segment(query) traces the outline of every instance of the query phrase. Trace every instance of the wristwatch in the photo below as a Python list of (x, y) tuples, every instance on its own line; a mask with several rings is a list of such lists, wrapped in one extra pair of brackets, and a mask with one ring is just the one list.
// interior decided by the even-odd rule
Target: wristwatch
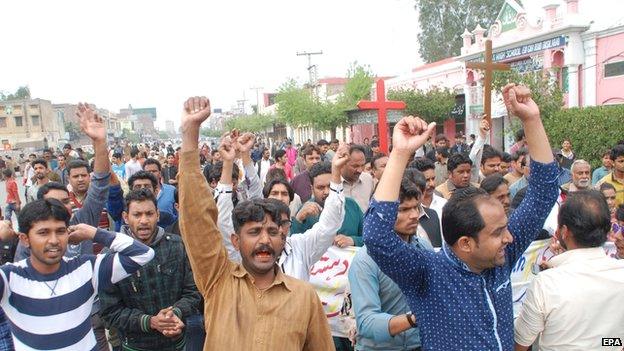
[(411, 313), (407, 313), (406, 316), (407, 319), (412, 328), (418, 327), (417, 326), (416, 319), (414, 315)]

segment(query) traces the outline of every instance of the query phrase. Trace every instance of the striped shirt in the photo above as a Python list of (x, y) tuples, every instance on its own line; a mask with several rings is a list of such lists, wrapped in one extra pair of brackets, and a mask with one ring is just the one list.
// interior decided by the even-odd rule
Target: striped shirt
[(82, 255), (72, 258), (64, 257), (57, 272), (45, 275), (36, 271), (30, 263), (30, 259), (25, 259), (13, 264), (7, 264), (0, 267), (0, 305), (4, 310), (10, 325), (16, 350), (96, 350), (96, 340), (91, 325), (90, 317), (93, 301), (99, 291), (109, 287), (130, 275), (149, 262), (155, 256), (152, 249), (124, 234), (118, 234), (98, 229), (95, 236), (94, 241), (109, 247), (114, 253), (96, 255)]

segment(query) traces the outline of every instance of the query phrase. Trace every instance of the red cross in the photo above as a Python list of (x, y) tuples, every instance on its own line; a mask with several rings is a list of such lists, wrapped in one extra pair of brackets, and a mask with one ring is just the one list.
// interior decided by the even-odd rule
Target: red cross
[(395, 109), (400, 110), (406, 108), (406, 104), (401, 101), (387, 101), (385, 94), (385, 84), (383, 79), (378, 79), (376, 83), (376, 93), (377, 97), (376, 101), (360, 101), (357, 105), (359, 109), (366, 110), (378, 110), (378, 131), (380, 148), (383, 153), (388, 154), (388, 132), (389, 130), (387, 120), (387, 111), (390, 109)]

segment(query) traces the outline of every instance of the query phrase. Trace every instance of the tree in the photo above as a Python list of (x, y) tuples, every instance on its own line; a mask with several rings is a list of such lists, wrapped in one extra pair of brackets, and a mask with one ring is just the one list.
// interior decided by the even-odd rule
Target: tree
[(204, 136), (209, 137), (219, 138), (222, 136), (223, 132), (220, 130), (210, 129), (206, 127), (200, 130), (200, 134)]
[(434, 88), (428, 91), (406, 89), (392, 90), (388, 92), (388, 98), (392, 100), (404, 101), (406, 105), (405, 113), (409, 115), (418, 116), (429, 122), (435, 121), (440, 124), (450, 117), (450, 113), (455, 105), (455, 94), (448, 89)]
[(16, 91), (16, 92), (12, 94), (8, 94), (8, 95), (3, 92), (0, 92), (0, 101), (15, 100), (29, 99), (31, 98), (31, 94), (28, 86), (20, 86)]
[(65, 121), (64, 124), (65, 131), (69, 134), (69, 140), (75, 140), (79, 139), (79, 137), (80, 129), (78, 125), (69, 121)]
[(225, 124), (227, 130), (237, 129), (242, 131), (255, 132), (261, 132), (265, 131), (269, 128), (274, 124), (276, 120), (275, 116), (271, 116), (255, 114), (249, 116), (245, 115), (237, 116), (227, 120)]
[(465, 29), (473, 30), (477, 24), (486, 29), (492, 25), (504, 3), (504, 0), (448, 0), (444, 1), (434, 0), (416, 0), (416, 8), (419, 14), (419, 20), (421, 31), (417, 36), (420, 46), (419, 51), (422, 58), (428, 63), (434, 62), (442, 59), (459, 55), (462, 47), (462, 40), (461, 35)]
[(354, 61), (349, 69), (347, 74), (348, 80), (343, 91), (335, 102), (320, 99), (312, 95), (310, 90), (300, 86), (292, 79), (284, 83), (280, 88), (276, 97), (276, 103), (278, 103), (278, 111), (277, 121), (294, 127), (311, 126), (317, 129), (330, 131), (332, 140), (336, 138), (336, 128), (347, 125), (348, 121), (347, 111), (355, 108), (358, 101), (369, 98), (373, 80), (373, 75), (368, 67), (359, 65)]

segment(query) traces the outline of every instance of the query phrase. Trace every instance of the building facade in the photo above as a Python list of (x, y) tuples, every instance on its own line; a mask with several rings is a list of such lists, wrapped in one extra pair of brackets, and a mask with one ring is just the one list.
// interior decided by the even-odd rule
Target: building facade
[(64, 138), (65, 132), (63, 120), (56, 114), (51, 102), (47, 100), (39, 99), (31, 99), (27, 100), (13, 100), (0, 102), (0, 141), (3, 145), (5, 149), (10, 148), (16, 149), (30, 147), (38, 148), (49, 147), (57, 147), (60, 140)]

